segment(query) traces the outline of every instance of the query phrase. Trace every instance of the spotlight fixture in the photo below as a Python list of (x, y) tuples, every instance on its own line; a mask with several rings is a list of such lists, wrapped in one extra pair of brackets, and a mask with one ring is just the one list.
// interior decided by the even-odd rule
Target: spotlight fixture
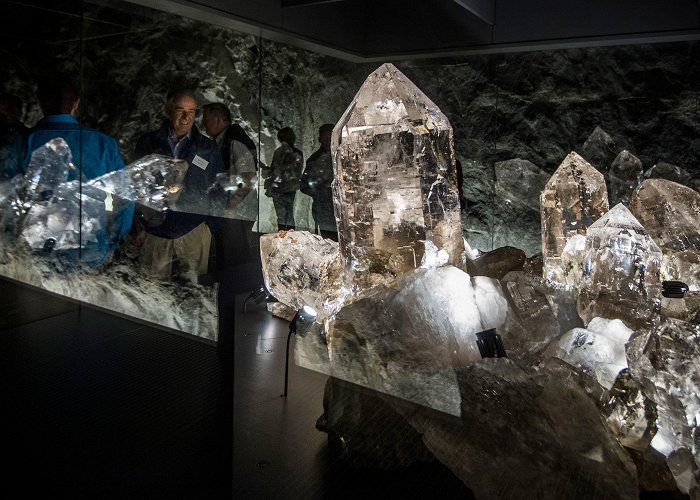
[(685, 294), (689, 291), (689, 287), (686, 283), (679, 281), (662, 281), (661, 285), (662, 287), (662, 296), (668, 298), (684, 298)]
[(305, 305), (300, 309), (299, 309), (292, 320), (289, 325), (289, 330), (286, 347), (285, 375), (284, 392), (281, 396), (283, 397), (287, 397), (288, 380), (288, 372), (289, 350), (291, 336), (294, 334), (304, 337), (307, 335), (317, 316), (317, 312), (312, 307)]
[(483, 331), (477, 333), (477, 344), (482, 358), (493, 357), (507, 357), (500, 335), (497, 334), (496, 329), (491, 329)]
[(264, 301), (271, 302), (276, 301), (269, 292), (264, 284), (257, 289), (252, 291), (245, 300), (243, 306), (243, 312), (245, 313), (247, 309), (247, 305), (250, 300), (253, 300), (256, 304), (260, 304)]

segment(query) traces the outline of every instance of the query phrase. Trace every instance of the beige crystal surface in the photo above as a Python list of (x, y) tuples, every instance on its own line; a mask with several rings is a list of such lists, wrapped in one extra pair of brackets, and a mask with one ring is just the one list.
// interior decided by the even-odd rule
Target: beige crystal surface
[(570, 238), (575, 235), (585, 235), (587, 228), (608, 211), (608, 200), (604, 176), (579, 155), (575, 152), (571, 152), (551, 177), (540, 197), (542, 236), (543, 270), (544, 277), (560, 283), (567, 283), (567, 277), (572, 270), (564, 266), (561, 256)]
[(692, 291), (700, 291), (700, 193), (683, 185), (664, 179), (646, 179), (635, 191), (630, 202), (630, 210), (644, 226), (663, 252), (662, 277), (666, 280), (678, 280), (687, 283)]

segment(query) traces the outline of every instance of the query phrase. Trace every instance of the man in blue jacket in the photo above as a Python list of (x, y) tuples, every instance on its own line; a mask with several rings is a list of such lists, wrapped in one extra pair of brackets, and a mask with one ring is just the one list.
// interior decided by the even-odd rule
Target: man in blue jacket
[(166, 119), (160, 128), (143, 136), (138, 140), (135, 150), (135, 157), (140, 158), (149, 154), (160, 154), (188, 161), (189, 167), (183, 183), (183, 189), (175, 206), (168, 211), (163, 219), (153, 223), (142, 217), (146, 233), (141, 255), (141, 262), (161, 279), (170, 279), (174, 261), (180, 266), (179, 271), (186, 274), (193, 273), (199, 276), (207, 274), (212, 235), (210, 225), (214, 224), (211, 216), (223, 211), (223, 196), (214, 196), (211, 188), (215, 185), (217, 174), (224, 171), (223, 160), (215, 142), (201, 134), (194, 124), (197, 108), (196, 95), (188, 90), (178, 90), (168, 95), (165, 112)]
[[(21, 155), (21, 169), (26, 173), (33, 152), (51, 140), (59, 137), (64, 139), (70, 148), (72, 155), (72, 162), (76, 168), (69, 171), (68, 182), (79, 178), (84, 182), (124, 168), (124, 163), (117, 144), (113, 138), (103, 133), (81, 125), (75, 117), (80, 104), (79, 85), (69, 77), (56, 75), (54, 77), (40, 81), (38, 86), (37, 97), (44, 116), (37, 124), (26, 133)], [(98, 266), (106, 262), (130, 229), (134, 210), (134, 203), (112, 197), (113, 210), (111, 220), (108, 221), (107, 210), (99, 214), (99, 224), (91, 226), (97, 228), (95, 234), (87, 234), (83, 230), (81, 245), (78, 249), (56, 250), (56, 257), (63, 259), (64, 263), (79, 262), (88, 267)]]

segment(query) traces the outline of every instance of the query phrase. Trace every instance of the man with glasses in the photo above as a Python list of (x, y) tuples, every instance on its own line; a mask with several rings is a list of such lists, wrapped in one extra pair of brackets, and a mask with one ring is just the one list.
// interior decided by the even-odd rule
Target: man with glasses
[(176, 90), (168, 95), (165, 111), (166, 118), (160, 128), (143, 136), (138, 140), (134, 157), (139, 158), (149, 154), (159, 154), (187, 161), (189, 166), (183, 184), (183, 190), (175, 206), (165, 214), (164, 218), (149, 218), (144, 211), (137, 210), (145, 230), (145, 236), (140, 258), (142, 263), (158, 277), (167, 281), (175, 270), (195, 282), (198, 277), (207, 273), (212, 235), (211, 226), (213, 219), (209, 216), (223, 209), (212, 195), (210, 188), (215, 184), (217, 174), (223, 172), (223, 163), (221, 155), (214, 141), (201, 134), (194, 123), (197, 112), (196, 94), (189, 90)]

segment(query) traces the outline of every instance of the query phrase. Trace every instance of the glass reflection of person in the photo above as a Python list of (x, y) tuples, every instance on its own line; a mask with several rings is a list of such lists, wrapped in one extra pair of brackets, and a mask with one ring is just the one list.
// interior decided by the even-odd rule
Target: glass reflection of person
[[(196, 94), (189, 90), (176, 90), (168, 95), (165, 108), (165, 119), (160, 128), (144, 135), (138, 140), (135, 150), (135, 157), (140, 158), (149, 154), (160, 154), (187, 161), (189, 166), (183, 184), (183, 190), (175, 206), (155, 225), (144, 219), (144, 237), (140, 257), (142, 264), (158, 277), (165, 280), (170, 279), (174, 271), (173, 266), (196, 282), (196, 277), (207, 274), (212, 235), (211, 227), (216, 224), (209, 214), (215, 209), (208, 195), (209, 189), (215, 183), (217, 174), (223, 171), (222, 157), (214, 141), (201, 134), (194, 124), (197, 110)], [(137, 209), (139, 215), (145, 214)]]
[(217, 271), (220, 273), (238, 264), (247, 262), (252, 258), (250, 248), (253, 241), (253, 229), (258, 207), (257, 192), (253, 189), (257, 176), (257, 157), (255, 144), (240, 125), (232, 122), (230, 111), (225, 104), (216, 102), (203, 105), (202, 123), (207, 133), (216, 143), (220, 149), (225, 170), (228, 174), (231, 185), (239, 187), (228, 196), (226, 217), (220, 220), (214, 238), (216, 246), (216, 259)]
[(287, 230), (295, 228), (294, 205), (296, 193), (300, 185), (300, 178), (304, 163), (302, 152), (294, 146), (296, 137), (292, 128), (284, 127), (278, 131), (277, 137), (281, 145), (275, 150), (272, 162), (267, 172), (268, 177), (265, 182), (266, 194), (272, 198), (277, 218), (278, 229)]
[(330, 149), (331, 137), (334, 124), (324, 124), (319, 127), (319, 137), (320, 147), (308, 158), (301, 182), (301, 191), (312, 197), (312, 215), (319, 233), (324, 237), (337, 241), (337, 228), (334, 214), (332, 190), (331, 185), (334, 176)]
[[(21, 155), (21, 168), (23, 173), (27, 172), (32, 153), (51, 140), (59, 137), (64, 139), (70, 148), (72, 155), (72, 162), (76, 168), (69, 170), (68, 182), (79, 178), (84, 182), (124, 168), (124, 163), (115, 139), (103, 133), (80, 124), (76, 118), (81, 101), (78, 83), (69, 76), (54, 75), (38, 82), (37, 98), (44, 116), (30, 129), (26, 132)], [(81, 249), (54, 250), (54, 254), (62, 259), (79, 260), (83, 265), (96, 266), (106, 262), (130, 229), (134, 207), (134, 202), (113, 198), (112, 202), (113, 206), (112, 216), (108, 224), (106, 208), (99, 216), (99, 221), (94, 232), (83, 230), (81, 236)], [(84, 214), (82, 224), (87, 221)]]

